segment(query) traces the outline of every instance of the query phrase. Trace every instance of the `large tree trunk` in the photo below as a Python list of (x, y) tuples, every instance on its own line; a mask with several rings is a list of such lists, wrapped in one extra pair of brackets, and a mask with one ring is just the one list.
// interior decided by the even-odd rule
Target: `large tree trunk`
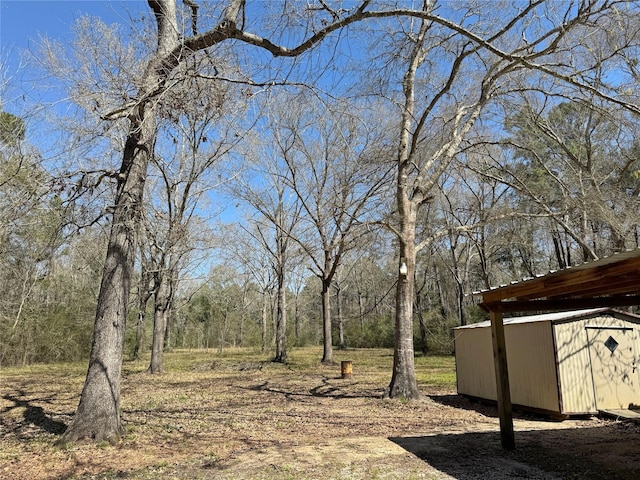
[(414, 348), (413, 333), (413, 313), (415, 278), (414, 279), (416, 258), (415, 241), (416, 216), (405, 197), (406, 204), (400, 221), (403, 221), (402, 234), (400, 241), (400, 259), (396, 295), (395, 338), (393, 372), (391, 381), (386, 394), (392, 398), (399, 398), (415, 399), (420, 397), (415, 374)]
[(147, 373), (157, 374), (163, 372), (163, 361), (164, 343), (168, 314), (166, 310), (157, 307), (154, 311), (154, 325), (152, 345), (150, 364), (147, 370)]
[(87, 375), (78, 408), (71, 424), (59, 441), (63, 443), (86, 439), (114, 443), (120, 440), (123, 433), (120, 412), (120, 383), (125, 327), (128, 311), (129, 296), (136, 249), (136, 225), (139, 218), (149, 157), (153, 143), (154, 124), (150, 122), (133, 122), (125, 147), (120, 175), (125, 181), (120, 184), (118, 189), (97, 306), (92, 347)]
[(330, 300), (330, 280), (323, 278), (322, 283), (321, 295), (322, 305), (323, 340), (323, 356), (321, 362), (325, 364), (329, 364), (333, 363), (332, 329), (331, 321)]
[(154, 147), (157, 116), (157, 101), (146, 97), (156, 90), (162, 79), (161, 60), (178, 45), (178, 33), (175, 0), (156, 0), (148, 2), (156, 15), (158, 26), (158, 42), (157, 55), (149, 61), (144, 83), (139, 93), (140, 103), (133, 108), (128, 117), (130, 123), (119, 174), (119, 183), (115, 201), (112, 223), (96, 311), (93, 339), (88, 370), (78, 408), (68, 429), (58, 441), (62, 443), (86, 439), (97, 441), (119, 442), (124, 431), (120, 414), (120, 386), (125, 327), (128, 311), (128, 304), (137, 243), (137, 224), (140, 219), (147, 169)]
[[(392, 378), (385, 394), (392, 398), (399, 397), (409, 399), (419, 398), (419, 393), (415, 376), (413, 332), (413, 312), (415, 281), (416, 247), (415, 239), (418, 210), (427, 199), (421, 183), (409, 180), (413, 168), (411, 155), (416, 153), (412, 147), (411, 137), (414, 124), (415, 102), (415, 78), (417, 69), (424, 60), (425, 54), (422, 46), (429, 25), (423, 20), (418, 34), (415, 39), (408, 67), (403, 78), (403, 90), (405, 101), (400, 127), (397, 157), (398, 172), (397, 177), (396, 198), (398, 213), (399, 266), (396, 295), (394, 361)], [(428, 8), (427, 1), (423, 7)], [(413, 132), (414, 136), (419, 132)]]

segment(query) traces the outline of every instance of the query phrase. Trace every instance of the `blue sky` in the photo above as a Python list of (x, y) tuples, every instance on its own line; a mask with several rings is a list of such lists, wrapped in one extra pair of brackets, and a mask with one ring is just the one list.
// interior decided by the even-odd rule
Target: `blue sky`
[[(12, 84), (7, 90), (0, 92), (0, 111), (4, 110), (23, 117), (22, 108), (26, 105), (27, 110), (31, 105), (29, 92), (33, 89), (38, 90), (38, 81), (34, 81), (29, 67), (18, 70), (22, 51), (26, 49), (35, 50), (38, 43), (38, 37), (42, 35), (65, 43), (72, 36), (71, 29), (76, 20), (86, 14), (99, 17), (107, 24), (120, 23), (130, 26), (130, 17), (138, 18), (140, 10), (148, 15), (150, 11), (146, 0), (0, 0), (0, 63), (8, 59), (8, 75), (12, 77)], [(59, 158), (56, 143), (56, 136), (50, 135), (47, 127), (37, 119), (29, 118), (27, 125), (27, 141), (36, 147), (45, 159)], [(228, 205), (226, 215), (235, 218), (239, 215), (232, 207)], [(38, 95), (44, 95), (46, 99), (55, 102), (57, 98), (49, 98), (46, 93), (35, 92), (34, 98), (42, 98)], [(48, 108), (65, 109), (65, 104), (55, 103)]]
[(146, 0), (0, 0), (0, 44), (3, 57), (9, 56), (10, 66), (16, 66), (20, 50), (32, 47), (38, 35), (45, 35), (58, 39), (63, 39), (69, 35), (70, 29), (76, 19), (84, 14), (89, 14), (101, 17), (107, 23), (126, 22), (128, 18), (128, 13), (142, 9), (148, 9)]
[[(32, 69), (21, 60), (25, 50), (36, 51), (39, 36), (47, 36), (65, 43), (71, 36), (71, 29), (77, 19), (87, 14), (100, 17), (107, 24), (118, 23), (129, 24), (131, 16), (137, 16), (140, 11), (148, 12), (147, 0), (0, 0), (0, 64), (6, 66), (6, 71), (0, 73), (0, 81), (8, 79), (9, 83), (0, 92), (0, 109), (24, 117), (25, 111), (29, 112), (33, 107), (33, 103), (43, 100), (54, 102), (59, 99), (46, 90), (39, 88), (40, 82)], [(42, 144), (47, 142), (33, 135), (36, 131), (42, 133), (43, 129), (29, 124), (27, 130), (27, 138), (44, 152), (48, 149)]]

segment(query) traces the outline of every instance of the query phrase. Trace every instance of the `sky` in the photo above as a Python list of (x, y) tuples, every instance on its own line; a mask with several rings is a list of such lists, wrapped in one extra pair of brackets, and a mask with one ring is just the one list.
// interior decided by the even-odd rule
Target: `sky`
[[(0, 85), (4, 85), (0, 92), (0, 111), (6, 111), (25, 118), (25, 111), (30, 112), (34, 104), (41, 100), (48, 102), (58, 102), (59, 92), (46, 88), (39, 88), (40, 84), (33, 72), (23, 60), (25, 51), (36, 51), (40, 36), (47, 36), (64, 44), (71, 38), (71, 29), (77, 19), (87, 14), (99, 17), (107, 24), (117, 23), (128, 24), (130, 16), (140, 11), (148, 12), (147, 0), (0, 0)], [(48, 138), (42, 138), (43, 129), (30, 122), (27, 127), (27, 137), (46, 158), (49, 144)], [(65, 109), (64, 104), (55, 108)]]
[(95, 15), (103, 19), (105, 23), (126, 22), (128, 17), (127, 12), (141, 9), (148, 10), (146, 0), (0, 0), (0, 45), (3, 59), (8, 57), (10, 67), (18, 66), (19, 52), (23, 49), (28, 49), (33, 47), (39, 35), (43, 35), (62, 40), (69, 36), (71, 27), (77, 18), (85, 14)]
[(0, 0), (0, 42), (4, 48), (24, 48), (29, 46), (31, 41), (40, 34), (47, 34), (55, 38), (62, 38), (69, 33), (70, 27), (78, 17), (84, 14), (89, 14), (101, 17), (106, 23), (123, 22), (127, 19), (127, 10), (148, 9), (146, 0)]

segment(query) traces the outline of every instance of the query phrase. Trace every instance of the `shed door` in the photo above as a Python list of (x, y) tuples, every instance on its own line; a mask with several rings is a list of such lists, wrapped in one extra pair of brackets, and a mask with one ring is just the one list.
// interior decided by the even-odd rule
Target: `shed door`
[(592, 374), (594, 384), (596, 405), (599, 410), (608, 409), (628, 409), (631, 404), (640, 405), (640, 391), (635, 346), (635, 334), (631, 328), (625, 328), (587, 327), (587, 334)]

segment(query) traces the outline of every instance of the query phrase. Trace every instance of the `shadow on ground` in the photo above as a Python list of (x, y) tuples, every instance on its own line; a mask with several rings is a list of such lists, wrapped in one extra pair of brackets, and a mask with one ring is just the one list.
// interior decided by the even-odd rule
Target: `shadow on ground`
[[(33, 404), (43, 402), (50, 404), (51, 398), (41, 399), (43, 398), (25, 400), (26, 394), (23, 390), (18, 390), (18, 395), (5, 394), (2, 398), (13, 404), (2, 410), (0, 418), (0, 426), (14, 433), (19, 436), (26, 436), (31, 427), (56, 435), (64, 433), (67, 427), (65, 423), (55, 420), (40, 406)], [(14, 409), (19, 409), (22, 413), (22, 421), (17, 418), (11, 420), (7, 414)]]
[(341, 377), (323, 377), (322, 383), (311, 388), (298, 390), (286, 389), (276, 386), (265, 381), (259, 384), (248, 387), (237, 387), (239, 388), (254, 391), (259, 391), (283, 395), (285, 397), (291, 399), (298, 397), (315, 397), (336, 399), (354, 399), (359, 398), (370, 399), (381, 398), (382, 394), (382, 389), (366, 389), (354, 390), (352, 385), (346, 384), (348, 388), (340, 384)]
[[(457, 394), (444, 394), (442, 395), (429, 395), (430, 399), (437, 403), (454, 408), (477, 412), (487, 417), (498, 418), (497, 402), (493, 401), (480, 399), (476, 399)], [(513, 405), (513, 419), (525, 419), (546, 420), (555, 422), (561, 419), (523, 409), (519, 409), (517, 405)]]
[(523, 431), (516, 431), (516, 450), (509, 452), (502, 449), (499, 432), (447, 434), (416, 437), (395, 437), (390, 440), (418, 457), (433, 467), (459, 480), (504, 479), (520, 478), (553, 480), (560, 479), (617, 480), (640, 480), (640, 429), (636, 424), (612, 423), (604, 427)]

